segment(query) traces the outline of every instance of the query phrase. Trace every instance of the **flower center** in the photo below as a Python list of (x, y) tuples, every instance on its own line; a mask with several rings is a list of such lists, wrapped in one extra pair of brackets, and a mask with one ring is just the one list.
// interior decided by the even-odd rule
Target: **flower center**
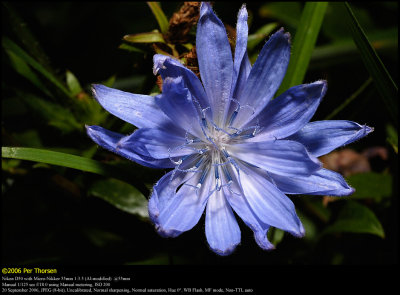
[(254, 112), (252, 108), (248, 106), (241, 106), (235, 99), (230, 99), (235, 102), (236, 106), (231, 109), (230, 116), (228, 116), (224, 126), (219, 126), (211, 119), (211, 116), (206, 116), (210, 108), (201, 109), (199, 105), (199, 114), (201, 114), (201, 118), (199, 122), (202, 134), (201, 138), (193, 135), (188, 132), (186, 134), (186, 142), (181, 146), (172, 149), (177, 149), (189, 148), (193, 150), (192, 154), (183, 157), (176, 161), (170, 157), (171, 161), (175, 164), (175, 171), (199, 173), (198, 181), (196, 186), (187, 184), (195, 189), (197, 194), (207, 177), (212, 173), (214, 177), (211, 192), (218, 191), (226, 186), (232, 193), (236, 194), (231, 187), (233, 183), (232, 176), (233, 170), (239, 171), (236, 160), (231, 157), (229, 153), (229, 145), (238, 143), (246, 139), (254, 137), (259, 130), (259, 125), (251, 126), (247, 126), (243, 128), (234, 127), (238, 117), (242, 116), (251, 116)]

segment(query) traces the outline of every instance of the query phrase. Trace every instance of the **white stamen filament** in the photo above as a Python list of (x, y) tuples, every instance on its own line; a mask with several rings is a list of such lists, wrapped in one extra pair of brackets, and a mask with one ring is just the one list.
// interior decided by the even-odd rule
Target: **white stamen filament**
[[(230, 99), (237, 104), (224, 128), (217, 125), (212, 119), (211, 107), (201, 108), (197, 100), (194, 99), (195, 106), (197, 106), (199, 117), (199, 123), (202, 133), (200, 138), (187, 131), (185, 135), (185, 143), (179, 146), (169, 149), (169, 157), (171, 161), (175, 166), (175, 170), (183, 172), (189, 172), (200, 173), (198, 180), (196, 185), (185, 184), (195, 189), (197, 196), (206, 179), (209, 175), (211, 167), (214, 167), (213, 175), (215, 182), (215, 187), (209, 191), (210, 195), (214, 192), (220, 190), (225, 187), (233, 194), (237, 195), (241, 194), (233, 191), (232, 187), (233, 183), (233, 178), (229, 169), (234, 169), (239, 173), (239, 167), (234, 159), (228, 154), (229, 145), (255, 136), (260, 131), (260, 127), (257, 121), (255, 126), (246, 127), (242, 129), (232, 126), (242, 109), (247, 108), (251, 108), (254, 115), (254, 109), (247, 105), (241, 106), (237, 100)], [(182, 149), (193, 150), (194, 153), (182, 157), (177, 161), (173, 159), (172, 153)], [(211, 113), (207, 117), (207, 111)], [(191, 167), (186, 168), (181, 166)]]

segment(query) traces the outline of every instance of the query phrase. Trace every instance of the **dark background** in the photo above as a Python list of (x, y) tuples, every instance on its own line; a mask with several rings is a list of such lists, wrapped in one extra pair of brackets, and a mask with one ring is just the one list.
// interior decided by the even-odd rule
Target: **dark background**
[[(275, 250), (271, 252), (263, 252), (255, 243), (252, 231), (238, 218), (242, 234), (242, 242), (230, 257), (220, 257), (209, 250), (205, 237), (204, 216), (195, 228), (174, 239), (161, 238), (150, 223), (118, 209), (101, 199), (87, 196), (87, 184), (103, 177), (61, 167), (42, 167), (32, 168), (33, 162), (22, 161), (19, 167), (28, 171), (25, 175), (2, 170), (2, 264), (30, 265), (45, 263), (52, 265), (78, 265), (167, 264), (261, 265), (270, 264), (352, 264), (360, 265), (389, 264), (397, 263), (397, 191), (397, 181), (393, 186), (393, 194), (389, 201), (369, 204), (385, 229), (385, 239), (369, 234), (344, 233), (325, 236), (319, 240), (298, 239), (286, 234)], [(115, 88), (145, 94), (150, 92), (156, 80), (152, 73), (152, 48), (148, 47), (146, 54), (134, 53), (119, 49), (123, 35), (150, 31), (159, 27), (145, 2), (8, 2), (10, 6), (20, 15), (38, 41), (43, 50), (49, 58), (48, 62), (61, 78), (67, 69), (74, 73), (87, 91), (92, 83), (98, 83), (116, 74)], [(321, 120), (359, 88), (369, 75), (357, 53), (352, 53), (338, 60), (312, 61), (304, 82), (326, 79), (328, 83), (328, 91), (313, 120)], [(358, 151), (374, 146), (384, 146), (390, 153), (389, 160), (375, 159), (371, 162), (373, 171), (380, 172), (388, 168), (394, 179), (398, 177), (396, 156), (386, 141), (385, 127), (389, 120), (387, 112), (375, 88), (371, 85), (366, 92), (338, 115), (335, 119), (347, 119), (375, 127), (375, 132), (351, 147)], [(83, 131), (65, 137), (34, 114), (29, 112), (21, 116), (2, 115), (2, 134), (3, 146), (13, 146), (13, 141), (8, 135), (22, 132), (28, 127), (40, 130), (40, 138), (44, 146), (77, 147), (89, 147), (92, 143)], [(393, 2), (386, 5), (376, 2), (351, 4), (368, 16), (366, 33), (379, 29), (397, 27), (397, 5)], [(10, 95), (10, 88), (15, 87), (37, 92), (29, 83), (13, 71), (7, 63), (7, 58), (2, 51), (2, 79), (3, 97)], [(216, 2), (213, 8), (224, 23), (235, 27), (237, 14), (241, 6), (241, 2)], [(377, 51), (394, 79), (398, 80), (397, 45), (394, 49)], [(260, 16), (259, 10), (266, 3), (248, 2), (247, 7), (252, 16), (251, 33), (261, 26), (276, 19)], [(12, 38), (14, 34), (9, 24), (7, 11), (2, 5), (2, 34)], [(164, 2), (161, 6), (168, 17), (181, 6), (182, 2)], [(330, 37), (322, 33), (316, 45), (330, 44)], [(148, 179), (154, 184), (165, 171), (155, 171)], [(337, 215), (342, 203), (331, 203), (330, 208), (333, 216)], [(62, 182), (57, 175), (62, 175), (62, 179), (75, 183), (78, 192)], [(94, 158), (106, 159), (109, 153), (99, 149)], [(305, 210), (301, 201), (292, 196), (297, 210)], [(312, 217), (317, 229), (324, 229), (325, 224)], [(278, 20), (293, 36), (296, 29)], [(338, 15), (330, 18), (340, 23), (342, 18)], [(301, 198), (322, 198), (318, 196), (306, 196)], [(115, 126), (122, 126), (117, 120)]]

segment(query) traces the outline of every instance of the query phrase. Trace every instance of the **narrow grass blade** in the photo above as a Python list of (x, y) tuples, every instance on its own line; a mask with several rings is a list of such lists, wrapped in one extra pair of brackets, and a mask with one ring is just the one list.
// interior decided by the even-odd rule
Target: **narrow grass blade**
[(279, 23), (275, 22), (273, 23), (269, 23), (263, 26), (259, 29), (253, 34), (249, 35), (248, 38), (247, 49), (250, 51), (254, 49), (260, 42), (265, 40), (271, 33), (271, 32), (277, 28), (278, 24)]
[(278, 95), (291, 87), (302, 83), (314, 48), (328, 4), (327, 2), (306, 2), (306, 3), (301, 16), (300, 23), (295, 35), (292, 47), (292, 54), (286, 75), (277, 94)]
[(36, 73), (33, 72), (26, 62), (19, 57), (13, 52), (9, 50), (5, 50), (5, 51), (8, 55), (12, 66), (16, 72), (23, 76), (39, 89), (45, 93), (47, 95), (51, 97), (52, 95), (43, 84), (39, 78), (37, 77)]
[(142, 193), (146, 196), (149, 192), (147, 188), (142, 184), (131, 178), (127, 172), (115, 166), (110, 165), (91, 159), (69, 154), (42, 149), (19, 147), (2, 147), (2, 158), (9, 158), (39, 162), (66, 167), (114, 178), (127, 182), (133, 185)]
[(358, 89), (347, 99), (338, 107), (331, 113), (325, 118), (325, 120), (329, 120), (336, 116), (339, 112), (343, 110), (346, 106), (356, 99), (372, 82), (372, 78), (369, 78), (363, 83), (359, 89)]
[(20, 47), (12, 41), (6, 37), (2, 37), (2, 46), (7, 50), (11, 51), (20, 58), (33, 68), (40, 73), (51, 82), (65, 94), (69, 97), (71, 96), (71, 95), (67, 88), (54, 76), (39, 63), (28, 54)]
[(373, 79), (380, 95), (383, 100), (388, 112), (397, 126), (398, 111), (397, 106), (397, 97), (398, 89), (386, 68), (375, 51), (357, 20), (349, 4), (345, 1), (344, 6), (346, 7), (348, 24), (353, 37), (354, 42), (359, 50), (362, 60), (369, 73)]
[(159, 4), (159, 2), (147, 2), (147, 3), (152, 11), (159, 25), (160, 29), (163, 34), (167, 32), (168, 31), (169, 23), (166, 17)]

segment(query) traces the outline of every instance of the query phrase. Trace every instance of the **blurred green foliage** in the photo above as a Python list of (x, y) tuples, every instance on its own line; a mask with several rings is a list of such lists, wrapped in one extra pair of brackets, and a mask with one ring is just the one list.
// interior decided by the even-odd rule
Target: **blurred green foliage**
[[(217, 257), (206, 246), (203, 220), (192, 230), (175, 239), (163, 239), (157, 235), (147, 216), (147, 198), (152, 186), (165, 172), (142, 167), (99, 148), (86, 136), (85, 125), (99, 125), (117, 132), (131, 133), (134, 127), (108, 114), (92, 97), (90, 84), (98, 83), (134, 93), (152, 94), (160, 92), (152, 72), (152, 56), (155, 52), (172, 55), (188, 63), (187, 55), (195, 44), (195, 24), (183, 42), (172, 42), (168, 35), (170, 17), (183, 5), (177, 2), (94, 3), (62, 2), (20, 3), (2, 2), (3, 35), (2, 40), (2, 196), (2, 258), (4, 263), (27, 265), (38, 263), (82, 264), (391, 264), (397, 260), (397, 217), (398, 177), (397, 160), (398, 146), (397, 113), (392, 111), (397, 104), (398, 54), (397, 2), (369, 2), (346, 5), (340, 2), (319, 3), (283, 2), (248, 3), (250, 34), (248, 44), (249, 57), (253, 63), (269, 34), (282, 27), (291, 33), (293, 44), (292, 67), (282, 88), (323, 79), (328, 80), (329, 90), (313, 120), (329, 119), (347, 119), (374, 126), (375, 132), (349, 147), (360, 153), (370, 147), (383, 147), (387, 154), (364, 157), (369, 164), (367, 171), (346, 176), (357, 192), (349, 197), (291, 196), (306, 230), (305, 239), (296, 239), (278, 229), (273, 229), (267, 234), (278, 250), (266, 253), (258, 248), (249, 229), (238, 219), (242, 232), (242, 243), (232, 256)], [(232, 40), (237, 14), (242, 3), (214, 2), (214, 9), (225, 24)]]

